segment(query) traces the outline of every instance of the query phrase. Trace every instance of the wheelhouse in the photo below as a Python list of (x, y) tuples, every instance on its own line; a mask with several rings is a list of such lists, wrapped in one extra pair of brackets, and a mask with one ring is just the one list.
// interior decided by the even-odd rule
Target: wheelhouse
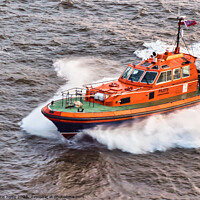
[[(107, 81), (85, 85), (85, 88), (73, 88), (62, 92), (62, 99), (57, 101), (53, 101), (47, 105), (42, 109), (42, 113), (56, 125), (59, 131), (69, 137), (79, 130), (95, 126), (96, 124), (100, 124), (114, 122), (114, 123), (136, 118), (149, 116), (158, 113), (164, 113), (195, 105), (200, 103), (200, 92), (199, 88), (200, 82), (200, 75), (198, 79), (198, 72), (195, 63), (196, 59), (194, 56), (180, 52), (179, 42), (180, 38), (181, 25), (186, 23), (183, 17), (178, 17), (178, 29), (176, 45), (174, 51), (160, 54), (153, 53), (151, 57), (136, 65), (129, 64), (119, 78), (112, 81)], [(196, 21), (187, 21), (190, 25), (194, 25)]]
[(118, 81), (123, 83), (137, 86), (139, 85), (145, 87), (159, 87), (162, 85), (167, 85), (174, 84), (188, 80), (192, 80), (197, 79), (197, 71), (195, 66), (194, 63), (196, 59), (195, 57), (192, 57), (193, 62), (189, 61), (188, 55), (186, 54), (173, 54), (166, 52), (163, 54), (158, 54), (157, 56), (158, 60), (155, 64), (152, 60), (152, 58), (146, 60), (135, 66), (131, 64), (126, 67), (126, 68), (118, 80)]
[(162, 54), (157, 54), (155, 59), (151, 57), (140, 63), (136, 65), (130, 64), (127, 66), (121, 75), (118, 80), (100, 86), (94, 87), (88, 90), (87, 95), (94, 95), (94, 97), (87, 98), (86, 100), (105, 105), (110, 106), (120, 106), (126, 104), (128, 105), (146, 102), (150, 101), (154, 101), (162, 99), (169, 98), (187, 93), (195, 92), (197, 90), (198, 80), (198, 75), (197, 70), (195, 64), (196, 58), (190, 55), (181, 53), (177, 54), (170, 52), (166, 52)]

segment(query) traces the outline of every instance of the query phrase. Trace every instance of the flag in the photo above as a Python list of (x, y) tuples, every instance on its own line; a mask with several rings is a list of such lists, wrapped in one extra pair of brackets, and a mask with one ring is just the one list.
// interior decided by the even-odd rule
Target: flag
[(186, 24), (184, 25), (187, 27), (197, 24), (198, 23), (194, 20), (185, 20), (181, 22), (181, 26), (182, 25)]

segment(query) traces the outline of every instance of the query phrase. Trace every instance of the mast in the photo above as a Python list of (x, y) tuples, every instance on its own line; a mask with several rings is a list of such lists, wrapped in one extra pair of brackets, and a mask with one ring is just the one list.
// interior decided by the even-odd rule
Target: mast
[(178, 28), (177, 39), (176, 44), (177, 44), (174, 52), (175, 54), (179, 54), (180, 50), (179, 44), (180, 40), (180, 33), (181, 25), (181, 21), (184, 20), (185, 17), (181, 16), (179, 16), (178, 18), (177, 16), (178, 22)]

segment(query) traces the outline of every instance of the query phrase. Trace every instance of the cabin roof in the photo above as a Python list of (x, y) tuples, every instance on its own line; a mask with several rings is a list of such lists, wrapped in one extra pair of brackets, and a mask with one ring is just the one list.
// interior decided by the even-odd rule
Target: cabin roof
[[(129, 66), (144, 70), (157, 71), (163, 71), (176, 68), (182, 66), (189, 64), (191, 64), (195, 62), (196, 58), (191, 55), (182, 53), (178, 54), (175, 54), (170, 52), (166, 52), (162, 54), (158, 54), (156, 57), (157, 61), (155, 62), (154, 63), (154, 59), (151, 57), (145, 60), (144, 60), (135, 66), (131, 65), (129, 65)], [(154, 67), (157, 66), (159, 67)]]

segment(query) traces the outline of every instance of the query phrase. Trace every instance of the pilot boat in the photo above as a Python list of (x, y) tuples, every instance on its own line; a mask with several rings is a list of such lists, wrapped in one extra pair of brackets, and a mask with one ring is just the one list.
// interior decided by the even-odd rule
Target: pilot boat
[(138, 64), (129, 64), (118, 79), (108, 82), (104, 82), (84, 85), (84, 88), (73, 88), (62, 92), (62, 98), (51, 102), (42, 108), (42, 112), (47, 118), (53, 122), (64, 137), (69, 138), (75, 135), (80, 131), (101, 124), (108, 124), (119, 123), (160, 113), (165, 113), (192, 106), (200, 103), (198, 71), (195, 64), (197, 58), (189, 54), (181, 53), (179, 45), (181, 26), (183, 24), (188, 25), (194, 25), (196, 21), (185, 21), (183, 17), (178, 17), (178, 31), (176, 45), (175, 49), (171, 52), (167, 51), (160, 54), (153, 53), (151, 57), (142, 61)]

